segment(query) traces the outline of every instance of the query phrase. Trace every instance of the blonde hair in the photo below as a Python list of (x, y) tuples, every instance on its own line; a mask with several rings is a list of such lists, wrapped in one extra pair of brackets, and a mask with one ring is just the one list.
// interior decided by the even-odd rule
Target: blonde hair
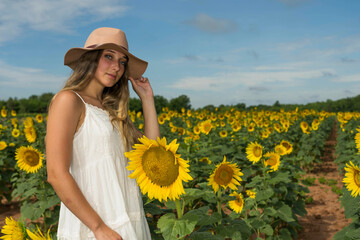
[[(105, 87), (102, 94), (101, 99), (102, 105), (109, 114), (112, 124), (121, 131), (125, 145), (125, 149), (129, 150), (132, 145), (138, 142), (138, 138), (142, 136), (141, 132), (135, 127), (128, 115), (128, 105), (130, 97), (128, 79), (125, 65), (125, 70), (119, 81), (112, 87)], [(90, 51), (82, 55), (71, 76), (69, 77), (64, 86), (59, 92), (67, 90), (81, 91), (88, 85), (93, 78), (98, 65), (99, 60), (102, 54), (103, 50), (93, 50), (95, 51)]]

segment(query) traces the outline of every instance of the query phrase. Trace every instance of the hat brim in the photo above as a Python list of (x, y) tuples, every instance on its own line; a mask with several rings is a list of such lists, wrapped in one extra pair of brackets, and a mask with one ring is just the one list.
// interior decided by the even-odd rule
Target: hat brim
[(93, 48), (72, 48), (68, 50), (64, 57), (64, 65), (66, 65), (70, 67), (70, 68), (74, 70), (79, 60), (83, 54), (90, 51), (106, 49), (110, 49), (118, 51), (124, 54), (128, 57), (127, 70), (128, 76), (133, 78), (136, 79), (140, 78), (144, 73), (148, 65), (148, 63), (142, 59), (138, 58), (127, 51), (127, 50), (120, 46), (116, 44), (110, 43), (106, 43), (97, 46)]

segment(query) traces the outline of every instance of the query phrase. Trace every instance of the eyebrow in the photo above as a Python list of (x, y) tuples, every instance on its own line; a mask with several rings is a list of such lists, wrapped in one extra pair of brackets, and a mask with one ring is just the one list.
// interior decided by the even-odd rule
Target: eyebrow
[[(114, 50), (108, 49), (106, 49), (104, 50), (115, 54), (116, 52)], [(127, 56), (124, 54), (125, 55), (120, 58), (126, 58), (127, 60)]]

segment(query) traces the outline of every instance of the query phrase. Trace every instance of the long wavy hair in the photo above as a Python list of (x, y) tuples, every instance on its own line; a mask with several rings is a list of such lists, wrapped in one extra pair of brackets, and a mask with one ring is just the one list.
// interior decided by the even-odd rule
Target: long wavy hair
[[(132, 145), (138, 142), (138, 138), (143, 134), (135, 127), (128, 115), (128, 105), (130, 97), (127, 71), (127, 67), (126, 65), (124, 73), (116, 84), (112, 87), (105, 87), (102, 94), (101, 99), (102, 105), (109, 114), (113, 126), (118, 128), (121, 131), (125, 145), (125, 149), (129, 150)], [(77, 65), (71, 75), (66, 82), (63, 88), (59, 92), (67, 90), (81, 91), (88, 85), (93, 78), (98, 65), (99, 60), (102, 54), (103, 50), (94, 50), (83, 54), (79, 60)]]

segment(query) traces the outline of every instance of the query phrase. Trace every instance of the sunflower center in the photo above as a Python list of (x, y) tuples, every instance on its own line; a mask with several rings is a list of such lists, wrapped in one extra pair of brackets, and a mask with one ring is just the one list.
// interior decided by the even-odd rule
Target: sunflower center
[(24, 163), (25, 161), (27, 165), (33, 166), (37, 166), (39, 162), (39, 156), (36, 152), (29, 150), (28, 150), (24, 152)]
[(217, 171), (216, 172), (214, 178), (215, 182), (219, 184), (220, 185), (225, 185), (225, 186), (229, 184), (230, 183), (232, 179), (234, 174), (233, 170), (230, 166), (226, 165), (221, 165)]
[(243, 199), (239, 196), (237, 196), (236, 199), (235, 203), (240, 207), (244, 206), (243, 205)]
[(253, 150), (253, 153), (255, 157), (261, 157), (262, 152), (262, 148), (258, 146), (255, 146)]
[(275, 157), (270, 157), (267, 161), (267, 163), (271, 166), (272, 166), (276, 165), (277, 161)]
[(170, 186), (177, 178), (179, 174), (179, 164), (176, 162), (175, 164), (175, 158), (174, 154), (170, 151), (166, 151), (165, 147), (152, 147), (146, 151), (143, 155), (142, 159), (142, 163), (144, 171), (151, 181), (158, 185), (163, 186)]
[(360, 186), (360, 171), (354, 171), (354, 179), (355, 183), (359, 188)]

